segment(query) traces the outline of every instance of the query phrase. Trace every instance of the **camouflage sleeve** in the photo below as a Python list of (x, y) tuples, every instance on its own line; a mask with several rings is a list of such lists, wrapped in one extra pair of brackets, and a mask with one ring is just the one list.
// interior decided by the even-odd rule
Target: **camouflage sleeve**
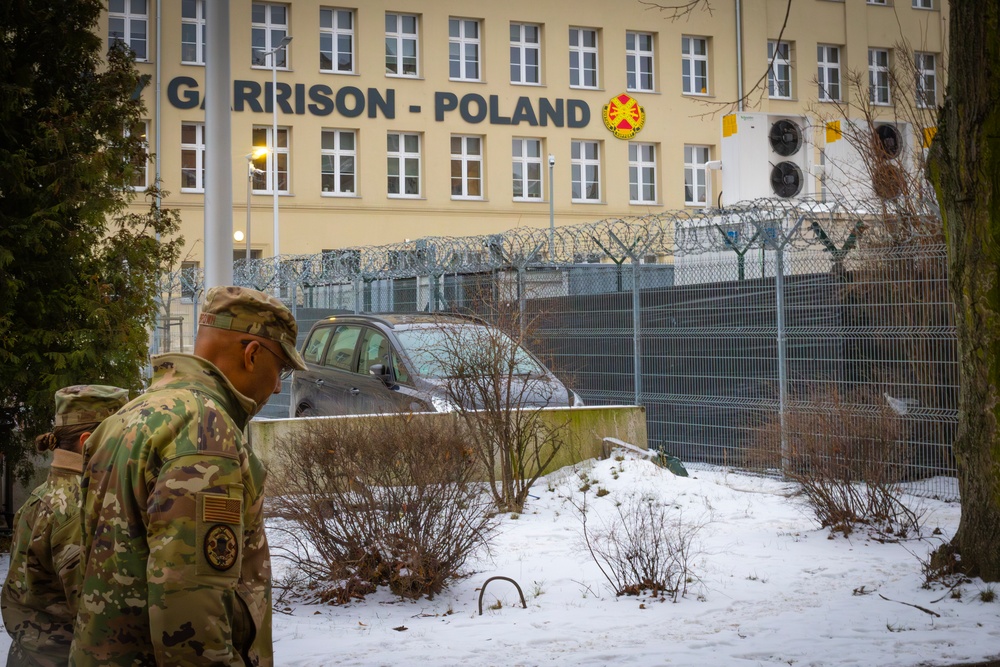
[(247, 624), (236, 591), (242, 557), (244, 493), (239, 462), (235, 454), (204, 453), (189, 454), (164, 462), (152, 484), (148, 502), (148, 556), (147, 569), (150, 635), (159, 664), (193, 664), (242, 665), (240, 631)]
[(83, 577), (83, 570), (81, 566), (81, 522), (78, 514), (74, 513), (64, 517), (60, 525), (54, 526), (51, 541), (51, 548), (53, 567), (60, 581), (65, 592), (67, 605), (73, 616), (77, 612)]

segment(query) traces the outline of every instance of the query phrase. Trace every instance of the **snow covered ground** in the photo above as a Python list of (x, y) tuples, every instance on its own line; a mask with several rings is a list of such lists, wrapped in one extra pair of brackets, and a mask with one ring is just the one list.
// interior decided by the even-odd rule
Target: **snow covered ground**
[[(590, 462), (554, 473), (534, 487), (529, 506), (520, 517), (505, 516), (491, 553), (467, 564), (468, 575), (432, 600), (400, 601), (384, 591), (342, 608), (287, 601), (274, 615), (275, 665), (411, 666), (659, 665), (926, 666), (994, 659), (1000, 656), (1000, 601), (983, 602), (979, 594), (989, 588), (978, 580), (962, 586), (960, 599), (940, 587), (924, 590), (921, 560), (958, 527), (959, 504), (912, 498), (912, 505), (924, 514), (925, 534), (940, 527), (942, 536), (884, 544), (861, 535), (830, 537), (783, 482), (689, 464), (690, 478), (677, 477), (647, 462), (629, 459)], [(582, 544), (580, 520), (566, 496), (580, 496), (581, 472), (590, 480), (592, 511), (602, 513), (635, 491), (657, 495), (675, 506), (686, 521), (705, 524), (697, 536), (698, 555), (690, 563), (697, 578), (687, 596), (675, 603), (647, 597), (616, 597)], [(527, 597), (527, 609), (521, 608), (515, 588), (500, 579), (487, 585), (482, 616), (476, 607), (482, 584), (497, 575), (515, 578)], [(275, 561), (277, 579), (285, 563)], [(4, 633), (0, 649), (5, 656), (7, 638)], [(601, 487), (610, 493), (596, 499)]]

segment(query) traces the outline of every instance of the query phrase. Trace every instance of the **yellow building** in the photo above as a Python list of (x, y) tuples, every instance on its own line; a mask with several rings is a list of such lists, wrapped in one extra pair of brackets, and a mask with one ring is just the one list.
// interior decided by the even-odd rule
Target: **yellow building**
[[(249, 153), (260, 144), (275, 149), (255, 162), (251, 199), (253, 254), (273, 254), (272, 182), (276, 166), (280, 208), (280, 252), (300, 254), (350, 246), (390, 243), (419, 237), (492, 233), (523, 226), (548, 227), (551, 203), (557, 226), (716, 203), (722, 177), (706, 165), (721, 158), (721, 119), (745, 92), (749, 110), (781, 115), (837, 116), (839, 101), (868, 97), (878, 110), (892, 115), (895, 93), (889, 72), (905, 57), (915, 69), (921, 105), (933, 107), (942, 100), (947, 7), (939, 0), (718, 0), (671, 21), (670, 12), (636, 0), (509, 0), (500, 3), (441, 0), (325, 4), (311, 0), (282, 3), (230, 0), (234, 232), (245, 232)], [(200, 262), (203, 235), (205, 116), (205, 0), (111, 0), (103, 25), (107, 38), (127, 41), (152, 81), (145, 90), (150, 146), (159, 150), (146, 178), (158, 172), (169, 195), (164, 204), (181, 210), (189, 262)], [(272, 129), (272, 56), (278, 84), (277, 147)], [(269, 56), (285, 36), (293, 40)], [(606, 106), (615, 130), (605, 125)]]

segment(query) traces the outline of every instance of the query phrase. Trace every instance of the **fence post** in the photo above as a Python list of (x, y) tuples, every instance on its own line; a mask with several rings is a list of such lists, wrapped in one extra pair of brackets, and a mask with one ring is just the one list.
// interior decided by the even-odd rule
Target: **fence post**
[(786, 470), (790, 462), (790, 456), (786, 432), (787, 371), (787, 352), (784, 313), (784, 274), (783, 257), (784, 243), (776, 245), (775, 264), (777, 357), (779, 386), (779, 420), (781, 439), (781, 454), (782, 470)]
[(634, 254), (632, 258), (633, 272), (632, 300), (633, 312), (633, 347), (635, 378), (634, 384), (635, 392), (635, 405), (641, 405), (642, 387), (641, 333), (640, 274), (640, 264)]
[(356, 274), (353, 279), (354, 295), (354, 313), (357, 314), (361, 312), (360, 305), (362, 302), (362, 289), (361, 287), (362, 283), (360, 274)]

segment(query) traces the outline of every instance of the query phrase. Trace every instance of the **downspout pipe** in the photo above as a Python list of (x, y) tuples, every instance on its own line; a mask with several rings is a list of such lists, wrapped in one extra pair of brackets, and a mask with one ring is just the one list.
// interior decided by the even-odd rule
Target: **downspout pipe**
[(736, 46), (736, 65), (738, 104), (738, 111), (744, 111), (743, 59), (742, 20), (742, 0), (735, 0)]

